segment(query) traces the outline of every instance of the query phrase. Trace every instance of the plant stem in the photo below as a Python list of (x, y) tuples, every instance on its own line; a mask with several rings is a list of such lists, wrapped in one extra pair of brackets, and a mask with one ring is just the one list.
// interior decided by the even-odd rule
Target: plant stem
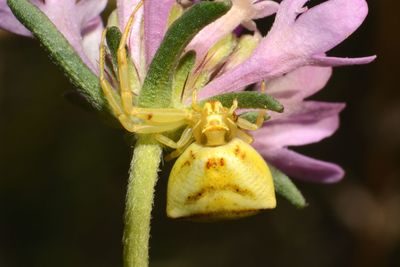
[(151, 212), (153, 203), (154, 189), (157, 179), (162, 150), (159, 144), (150, 137), (144, 135), (139, 137), (135, 147), (130, 169), (126, 200), (125, 217), (125, 224), (123, 240), (124, 250), (124, 267), (144, 267), (148, 266), (148, 255), (150, 231)]

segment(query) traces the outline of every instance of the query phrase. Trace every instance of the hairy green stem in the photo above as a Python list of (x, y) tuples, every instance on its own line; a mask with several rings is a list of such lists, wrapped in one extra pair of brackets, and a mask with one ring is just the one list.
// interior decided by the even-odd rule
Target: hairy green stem
[(131, 162), (129, 179), (128, 184), (126, 200), (125, 219), (125, 224), (123, 240), (124, 248), (124, 267), (144, 267), (148, 266), (148, 258), (151, 212), (153, 203), (154, 189), (157, 180), (160, 161), (161, 157), (162, 149), (158, 143), (148, 136), (140, 136), (135, 146), (133, 157)]

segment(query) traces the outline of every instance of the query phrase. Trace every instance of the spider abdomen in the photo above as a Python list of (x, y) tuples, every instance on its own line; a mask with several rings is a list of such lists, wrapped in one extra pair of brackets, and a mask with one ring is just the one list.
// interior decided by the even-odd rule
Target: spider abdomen
[(261, 210), (274, 208), (276, 204), (273, 182), (269, 168), (261, 156), (251, 146), (236, 137), (227, 144), (215, 147), (203, 146), (193, 142), (178, 159), (172, 169), (168, 183), (167, 204), (167, 215), (172, 218), (188, 218), (225, 219), (242, 217), (254, 214)]

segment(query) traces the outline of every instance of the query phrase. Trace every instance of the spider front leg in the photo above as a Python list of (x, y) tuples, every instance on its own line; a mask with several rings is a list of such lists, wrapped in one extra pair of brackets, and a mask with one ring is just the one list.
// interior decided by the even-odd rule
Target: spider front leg
[(179, 140), (176, 142), (169, 138), (161, 134), (156, 134), (155, 137), (157, 141), (165, 145), (174, 149), (176, 150), (169, 154), (165, 157), (166, 160), (170, 160), (179, 156), (192, 141), (193, 139), (193, 131), (191, 127), (187, 127), (183, 132)]
[(104, 95), (111, 109), (111, 110), (117, 118), (120, 118), (124, 113), (120, 102), (120, 98), (117, 94), (116, 91), (111, 85), (108, 81), (105, 76), (105, 40), (106, 30), (104, 30), (102, 34), (101, 42), (100, 47), (99, 69), (100, 73), (100, 84)]
[[(252, 131), (256, 130), (260, 128), (264, 122), (264, 118), (267, 110), (265, 109), (260, 109), (255, 123), (252, 123), (246, 120), (239, 117), (237, 121), (237, 126), (242, 129), (247, 130), (252, 130)], [(261, 86), (261, 92), (264, 93), (266, 89), (266, 86), (265, 81), (262, 81)]]
[(128, 22), (120, 43), (117, 54), (118, 59), (118, 73), (120, 85), (120, 97), (105, 77), (105, 42), (106, 30), (103, 30), (100, 48), (100, 57), (99, 61), (100, 77), (100, 84), (104, 95), (111, 109), (111, 110), (118, 119), (125, 129), (131, 132), (154, 132), (157, 130), (145, 125), (136, 125), (130, 117), (130, 112), (133, 107), (133, 94), (130, 88), (129, 81), (128, 66), (126, 56), (125, 44), (127, 39), (128, 34), (132, 24), (135, 13), (137, 12), (142, 5), (141, 1), (136, 7)]
[(131, 132), (135, 132), (144, 131), (155, 130), (153, 129), (148, 129), (149, 127), (145, 125), (136, 125), (131, 119), (124, 111), (123, 105), (121, 105), (121, 100), (116, 91), (111, 85), (108, 81), (105, 76), (105, 40), (106, 30), (104, 30), (102, 34), (100, 49), (99, 70), (100, 68), (100, 84), (104, 95), (113, 113), (118, 119), (125, 129)]
[(159, 133), (176, 129), (182, 126), (188, 114), (188, 113), (183, 110), (175, 109), (138, 109), (140, 114), (139, 118), (146, 117), (150, 122), (153, 117), (155, 123), (141, 124), (135, 123), (132, 119), (131, 114), (127, 114), (121, 103), (121, 100), (114, 89), (105, 77), (105, 43), (104, 43), (106, 31), (103, 31), (102, 40), (100, 48), (100, 83), (104, 94), (110, 106), (111, 110), (126, 130), (137, 133)]
[(259, 121), (262, 123), (260, 123), (256, 121), (256, 123), (252, 123), (245, 119), (238, 117), (237, 122), (236, 120), (236, 125), (240, 128), (246, 130), (255, 131), (253, 130), (258, 130), (261, 126), (263, 122), (263, 120)]
[(131, 89), (130, 83), (129, 72), (129, 68), (127, 60), (126, 44), (135, 16), (137, 12), (143, 5), (143, 1), (140, 1), (136, 6), (126, 25), (125, 29), (122, 35), (117, 52), (118, 71), (118, 75), (120, 86), (120, 91), (121, 97), (122, 107), (126, 114), (130, 114), (133, 108), (133, 93)]
[(192, 114), (189, 110), (182, 108), (183, 109), (173, 108), (142, 108), (134, 107), (131, 111), (130, 115), (134, 117), (139, 118), (148, 124), (153, 125), (161, 125), (181, 122), (183, 123), (188, 120), (191, 120)]
[[(265, 120), (266, 109), (262, 109), (260, 110), (259, 111), (258, 116), (256, 120), (256, 121), (255, 125), (256, 124), (258, 128), (257, 129), (261, 127)], [(266, 84), (264, 80), (263, 80), (261, 84), (261, 92), (264, 93), (265, 93), (266, 89)]]

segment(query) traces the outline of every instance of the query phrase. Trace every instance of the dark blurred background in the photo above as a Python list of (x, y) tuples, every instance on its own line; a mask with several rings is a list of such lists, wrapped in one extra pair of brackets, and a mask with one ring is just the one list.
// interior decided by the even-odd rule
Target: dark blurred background
[[(327, 87), (311, 99), (346, 102), (348, 106), (341, 115), (341, 127), (334, 136), (319, 143), (295, 149), (308, 155), (340, 164), (347, 172), (344, 181), (333, 185), (312, 184), (295, 181), (309, 202), (309, 207), (300, 211), (279, 197), (277, 209), (247, 219), (207, 224), (168, 220), (165, 214), (165, 190), (170, 163), (164, 166), (158, 186), (153, 217), (151, 245), (151, 266), (197, 267), (260, 266), (355, 266), (400, 266), (400, 92), (397, 80), (400, 76), (399, 67), (399, 18), (400, 2), (392, 0), (375, 1), (369, 0), (370, 14), (360, 29), (330, 54), (355, 57), (378, 54), (377, 61), (369, 65), (337, 68)], [(131, 150), (123, 132), (109, 127), (95, 115), (69, 103), (63, 95), (75, 89), (52, 63), (36, 41), (0, 31), (0, 267), (94, 266), (98, 267), (121, 266), (124, 198)]]

